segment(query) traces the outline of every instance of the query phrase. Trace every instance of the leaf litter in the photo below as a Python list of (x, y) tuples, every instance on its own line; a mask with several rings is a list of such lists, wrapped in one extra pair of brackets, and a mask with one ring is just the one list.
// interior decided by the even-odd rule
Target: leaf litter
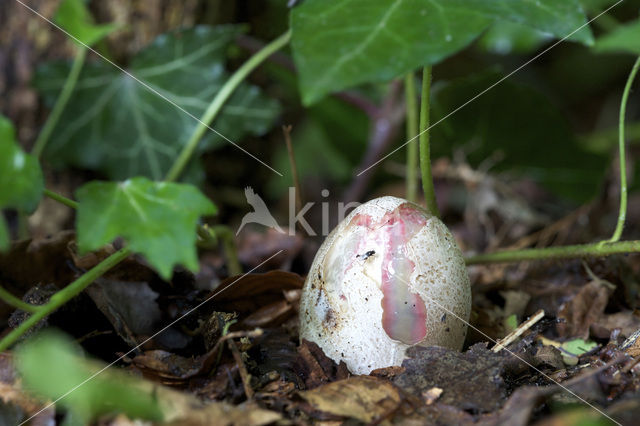
[[(298, 306), (303, 276), (277, 268), (305, 256), (299, 243), (290, 261), (269, 266), (267, 272), (224, 278), (224, 267), (214, 252), (202, 253), (201, 262), (210, 262), (210, 282), (204, 284), (191, 272), (178, 268), (171, 281), (165, 281), (138, 257), (131, 258), (101, 278), (86, 292), (46, 319), (48, 325), (63, 330), (81, 344), (84, 351), (100, 361), (86, 361), (100, 367), (121, 357), (133, 347), (145, 342), (141, 347), (121, 359), (114, 368), (145, 389), (154, 389), (166, 424), (393, 424), (578, 424), (588, 420), (608, 424), (605, 418), (567, 392), (568, 388), (623, 424), (631, 424), (640, 412), (639, 388), (640, 316), (631, 308), (638, 272), (625, 257), (579, 261), (554, 262), (496, 267), (486, 266), (472, 268), (474, 303), (471, 324), (497, 341), (541, 308), (547, 314), (504, 350), (494, 353), (486, 336), (471, 330), (462, 353), (438, 347), (413, 348), (402, 366), (379, 369), (366, 376), (352, 375), (343, 363), (336, 364), (314, 343), (298, 340)], [(44, 240), (20, 242), (1, 258), (3, 285), (33, 301), (35, 296), (46, 299), (46, 286), (62, 287), (118, 248), (118, 243), (88, 257), (78, 255), (73, 233), (63, 233)], [(3, 419), (25, 419), (47, 405), (33, 397), (16, 374), (14, 359), (3, 353), (0, 381)], [(244, 244), (239, 253), (247, 270), (265, 258), (253, 245)], [(136, 414), (124, 415), (95, 411), (100, 424), (128, 424)], [(44, 410), (42, 419), (66, 413), (69, 417), (76, 408), (60, 403)], [(148, 342), (150, 336), (213, 295), (208, 303)], [(272, 234), (271, 250), (282, 246), (281, 234)], [(7, 310), (2, 318), (15, 317), (21, 313)], [(569, 242), (579, 234), (572, 229), (567, 231)], [(45, 363), (54, 367), (59, 360), (51, 358)], [(43, 265), (40, 270), (26, 265)]]

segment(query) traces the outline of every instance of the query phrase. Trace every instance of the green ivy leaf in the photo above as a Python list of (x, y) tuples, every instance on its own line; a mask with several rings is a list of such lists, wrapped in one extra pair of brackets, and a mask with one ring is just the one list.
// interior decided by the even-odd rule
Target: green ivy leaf
[[(26, 212), (34, 211), (40, 200), (44, 186), (43, 175), (37, 160), (32, 156), (23, 152), (15, 138), (15, 133), (11, 122), (0, 114), (0, 210), (4, 208), (14, 208)], [(6, 250), (9, 245), (9, 234), (3, 217), (0, 213), (0, 251)]]
[(617, 28), (610, 33), (598, 39), (595, 44), (594, 49), (597, 52), (615, 52), (630, 53), (636, 55), (640, 55), (640, 19), (628, 24)]
[(121, 182), (91, 182), (82, 186), (76, 193), (79, 204), (77, 215), (78, 244), (81, 252), (94, 250), (112, 241), (117, 237), (123, 237), (134, 252), (141, 253), (165, 280), (170, 278), (174, 265), (181, 264), (195, 272), (198, 268), (196, 249), (196, 226), (201, 215), (216, 214), (216, 207), (195, 186), (184, 184), (153, 182), (143, 177), (137, 177)]
[(553, 38), (551, 34), (543, 32), (521, 24), (506, 22), (496, 22), (492, 27), (487, 30), (483, 36), (479, 39), (478, 44), (487, 51), (498, 54), (505, 55), (514, 53), (523, 54), (529, 53), (537, 49), (543, 44), (547, 42)]
[(115, 24), (96, 25), (93, 21), (91, 14), (82, 0), (64, 0), (60, 3), (53, 21), (85, 45), (91, 46), (99, 41), (117, 28)]
[[(606, 169), (608, 158), (606, 154), (594, 154), (579, 144), (559, 109), (542, 92), (510, 81), (505, 81), (475, 101), (440, 123), (432, 129), (432, 141), (433, 156), (452, 155), (456, 150), (466, 152), (466, 158), (472, 166), (477, 167), (488, 158), (500, 158), (493, 171), (506, 171), (532, 179), (544, 185), (556, 194), (582, 203), (592, 197), (600, 184)], [(432, 93), (433, 122), (437, 121), (500, 79), (503, 75), (493, 72), (484, 72), (471, 77), (444, 82)]]
[[(112, 66), (101, 61), (85, 65), (73, 94), (45, 151), (48, 160), (55, 166), (71, 165), (104, 172), (110, 179), (121, 180), (134, 176), (146, 176), (158, 181), (162, 179), (196, 126), (197, 121)], [(224, 67), (227, 46), (239, 32), (239, 28), (230, 26), (210, 27), (201, 26), (179, 32), (162, 35), (133, 58), (128, 71), (196, 117), (200, 117), (229, 76)], [(211, 127), (235, 142), (248, 134), (260, 135), (268, 131), (280, 111), (278, 102), (262, 94), (259, 88), (243, 83), (233, 94)], [(69, 71), (69, 64), (51, 63), (39, 68), (35, 84), (48, 102), (53, 103)], [(213, 132), (209, 132), (199, 146), (200, 152), (228, 143)]]
[[(514, 22), (547, 32), (557, 37), (567, 36), (587, 21), (578, 0), (541, 0), (534, 2), (517, 2), (510, 0), (405, 0), (372, 2), (368, 0), (307, 0), (292, 10), (291, 17), (293, 55), (300, 74), (300, 87), (304, 103), (311, 104), (330, 92), (341, 90), (360, 83), (386, 81), (424, 65), (436, 63), (462, 49), (470, 43), (495, 20)], [(587, 28), (574, 35), (573, 39), (586, 43), (592, 43), (591, 31)]]
[[(75, 420), (75, 424), (89, 424), (91, 420), (102, 414), (116, 412), (125, 414), (131, 418), (145, 419), (159, 422), (163, 420), (163, 414), (155, 395), (148, 389), (143, 389), (139, 380), (135, 380), (122, 373), (111, 370), (102, 373), (93, 378), (92, 376), (103, 368), (103, 364), (86, 359), (77, 345), (66, 336), (58, 332), (48, 330), (33, 337), (19, 347), (15, 357), (16, 367), (24, 382), (25, 388), (49, 400), (56, 400), (63, 397), (59, 403), (70, 411), (70, 417)], [(82, 389), (66, 394), (82, 383)]]

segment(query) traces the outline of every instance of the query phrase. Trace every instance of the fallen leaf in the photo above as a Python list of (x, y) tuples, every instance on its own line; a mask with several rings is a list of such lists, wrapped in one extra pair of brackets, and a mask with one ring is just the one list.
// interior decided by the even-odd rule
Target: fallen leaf
[(315, 343), (303, 339), (301, 344), (298, 349), (299, 358), (296, 363), (296, 368), (298, 371), (298, 375), (304, 378), (305, 385), (307, 389), (312, 389), (330, 381), (344, 379), (349, 376), (349, 372), (343, 360), (338, 365), (331, 359), (327, 357), (319, 346)]
[(326, 384), (315, 389), (298, 393), (298, 395), (308, 402), (315, 410), (343, 417), (352, 418), (367, 423), (379, 422), (393, 414), (399, 407), (402, 401), (401, 396), (397, 388), (387, 381), (367, 376), (355, 376), (350, 378)]
[(564, 321), (557, 324), (557, 330), (560, 337), (578, 337), (584, 339), (589, 338), (589, 328), (600, 319), (608, 302), (609, 297), (612, 291), (609, 284), (601, 280), (593, 280), (587, 284), (572, 298), (562, 306), (558, 314), (558, 318)]

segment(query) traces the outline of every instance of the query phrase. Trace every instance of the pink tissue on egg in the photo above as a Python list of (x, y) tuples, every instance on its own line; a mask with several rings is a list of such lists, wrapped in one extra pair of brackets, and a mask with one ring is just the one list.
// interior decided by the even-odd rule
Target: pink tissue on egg
[(383, 329), (390, 338), (412, 345), (424, 339), (427, 333), (426, 324), (427, 313), (425, 303), (419, 295), (411, 292), (408, 285), (415, 267), (414, 263), (409, 259), (408, 248), (408, 243), (415, 234), (426, 224), (426, 219), (423, 214), (408, 204), (403, 204), (394, 210), (385, 214), (380, 220), (374, 223), (371, 217), (365, 214), (358, 214), (351, 220), (351, 225), (367, 227), (365, 234), (356, 233), (362, 237), (355, 246), (356, 253), (366, 250), (368, 241), (376, 240), (377, 246), (383, 248), (383, 252), (379, 254), (382, 260), (381, 265), (381, 289), (383, 296), (381, 304), (383, 309), (382, 322)]

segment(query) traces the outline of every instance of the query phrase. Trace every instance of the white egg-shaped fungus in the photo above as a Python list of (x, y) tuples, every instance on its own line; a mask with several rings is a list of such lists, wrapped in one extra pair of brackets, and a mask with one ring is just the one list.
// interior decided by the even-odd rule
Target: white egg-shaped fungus
[(357, 374), (367, 374), (374, 369), (402, 364), (406, 349), (414, 345), (429, 346), (435, 345), (460, 350), (464, 342), (471, 305), (470, 283), (463, 257), (451, 233), (441, 221), (417, 205), (400, 198), (387, 196), (372, 200), (359, 206), (334, 229), (318, 250), (304, 285), (300, 309), (300, 338), (315, 342), (327, 356), (337, 362), (344, 361), (351, 372)]

